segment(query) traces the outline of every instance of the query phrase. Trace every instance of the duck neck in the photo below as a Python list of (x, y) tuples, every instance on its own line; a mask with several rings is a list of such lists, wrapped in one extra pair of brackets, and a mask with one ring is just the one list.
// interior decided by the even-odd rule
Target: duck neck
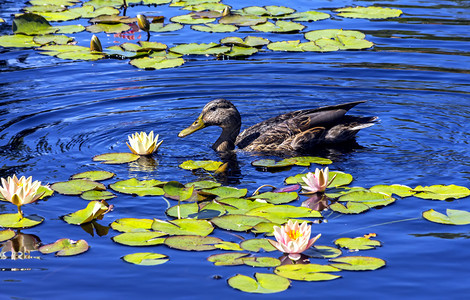
[(233, 126), (226, 127), (222, 127), (222, 132), (217, 141), (213, 144), (212, 148), (216, 151), (221, 152), (233, 150), (235, 147), (235, 141), (238, 135), (240, 130), (240, 126), (239, 125), (235, 127)]

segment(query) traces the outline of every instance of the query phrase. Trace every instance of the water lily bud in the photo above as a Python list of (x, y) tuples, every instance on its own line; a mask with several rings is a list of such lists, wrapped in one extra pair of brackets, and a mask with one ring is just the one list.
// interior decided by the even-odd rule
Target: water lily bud
[(230, 13), (230, 8), (227, 6), (226, 6), (223, 11), (222, 14), (222, 16), (225, 16), (230, 15), (231, 11)]
[(96, 35), (93, 35), (90, 43), (90, 47), (91, 51), (103, 52), (101, 51), (103, 51), (101, 43), (99, 39)]
[(139, 15), (141, 14), (137, 15), (137, 22), (140, 29), (146, 32), (149, 32), (150, 28), (150, 24), (147, 18), (143, 15)]

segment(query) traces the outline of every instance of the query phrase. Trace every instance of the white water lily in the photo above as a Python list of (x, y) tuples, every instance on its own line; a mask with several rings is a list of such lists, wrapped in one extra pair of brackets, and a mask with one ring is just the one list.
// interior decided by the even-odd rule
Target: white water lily
[(42, 194), (36, 193), (41, 185), (41, 182), (37, 181), (33, 182), (31, 176), (27, 178), (23, 176), (19, 179), (14, 174), (13, 177), (8, 177), (7, 179), (1, 178), (0, 192), (5, 199), (18, 207), (18, 211), (21, 217), (23, 216), (21, 209), (22, 205), (34, 202), (40, 198)]
[(144, 132), (136, 133), (129, 136), (128, 135), (129, 143), (126, 143), (129, 148), (134, 154), (141, 155), (149, 155), (157, 151), (163, 141), (158, 142), (158, 133), (155, 138), (152, 130), (148, 135)]

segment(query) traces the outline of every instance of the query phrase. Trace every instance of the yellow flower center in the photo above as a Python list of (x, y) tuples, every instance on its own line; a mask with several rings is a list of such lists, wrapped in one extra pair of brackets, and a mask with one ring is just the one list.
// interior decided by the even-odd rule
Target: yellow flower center
[(287, 231), (287, 235), (291, 238), (289, 239), (296, 240), (302, 236), (302, 233), (300, 231), (296, 230), (292, 230), (288, 232)]

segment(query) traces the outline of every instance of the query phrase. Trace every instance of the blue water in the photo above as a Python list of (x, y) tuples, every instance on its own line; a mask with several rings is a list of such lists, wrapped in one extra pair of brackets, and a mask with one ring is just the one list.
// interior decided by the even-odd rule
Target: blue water
[[(443, 184), (470, 186), (470, 33), (469, 26), (470, 4), (466, 1), (397, 1), (378, 3), (367, 1), (297, 1), (288, 5), (300, 11), (316, 10), (327, 12), (338, 7), (375, 4), (404, 10), (402, 17), (385, 21), (334, 18), (306, 24), (307, 30), (337, 28), (362, 30), (375, 45), (371, 50), (324, 53), (302, 53), (262, 52), (243, 60), (218, 60), (208, 57), (189, 57), (187, 63), (178, 68), (154, 71), (140, 70), (123, 61), (72, 62), (41, 55), (32, 50), (0, 48), (0, 178), (15, 174), (30, 176), (45, 183), (64, 181), (76, 173), (99, 169), (115, 172), (117, 176), (104, 184), (134, 177), (141, 179), (177, 180), (184, 183), (197, 180), (197, 175), (179, 168), (180, 163), (189, 159), (219, 159), (210, 147), (220, 130), (209, 128), (183, 139), (176, 138), (177, 134), (197, 117), (205, 103), (219, 96), (230, 100), (239, 108), (245, 127), (287, 111), (361, 100), (369, 100), (353, 109), (353, 115), (379, 116), (381, 122), (359, 133), (357, 139), (360, 148), (344, 151), (322, 152), (334, 160), (329, 169), (343, 171), (354, 175), (353, 185), (367, 188), (377, 184), (404, 184), (409, 186)], [(79, 227), (65, 223), (58, 217), (83, 208), (88, 203), (80, 198), (56, 194), (51, 198), (24, 207), (25, 213), (43, 216), (46, 221), (41, 225), (21, 232), (36, 235), (45, 245), (60, 238), (85, 239), (92, 247), (87, 253), (64, 259), (32, 252), (38, 259), (16, 260), (0, 260), (0, 299), (88, 298), (93, 299), (179, 299), (290, 298), (441, 299), (466, 299), (470, 291), (469, 268), (470, 226), (449, 226), (431, 223), (421, 218), (421, 213), (431, 208), (443, 212), (448, 208), (470, 210), (469, 198), (445, 202), (411, 198), (399, 199), (394, 204), (359, 215), (332, 214), (326, 222), (314, 226), (312, 230), (323, 234), (317, 244), (333, 246), (333, 241), (340, 237), (354, 237), (374, 232), (383, 244), (380, 248), (358, 253), (383, 258), (387, 263), (387, 267), (371, 272), (342, 272), (343, 278), (328, 282), (294, 282), (286, 292), (264, 296), (243, 293), (228, 287), (226, 280), (237, 273), (248, 275), (272, 270), (245, 266), (218, 267), (205, 260), (208, 256), (220, 252), (184, 252), (161, 246), (146, 248), (132, 248), (114, 243), (110, 238), (118, 234), (111, 229), (105, 236), (90, 235)], [(159, 133), (164, 142), (156, 156), (153, 170), (137, 164), (107, 166), (91, 161), (94, 155), (110, 152), (127, 152), (126, 139), (133, 132), (152, 130)], [(125, 217), (165, 219), (168, 205), (161, 197), (136, 197), (121, 194), (108, 202), (116, 207), (97, 223), (106, 226), (116, 219)], [(237, 156), (241, 173), (229, 179), (231, 186), (248, 188), (250, 193), (263, 184), (282, 186), (284, 178), (308, 170), (299, 166), (280, 173), (261, 172), (251, 166), (251, 162), (261, 157), (239, 152)], [(193, 31), (186, 26), (183, 30), (159, 35), (154, 33), (150, 39), (170, 45), (189, 42), (216, 42), (228, 34), (212, 34)], [(146, 267), (127, 264), (120, 259), (124, 254), (151, 251), (169, 255), (170, 261), (160, 266)], [(140, 14), (172, 16), (186, 13), (175, 8), (136, 6), (128, 9), (128, 15)], [(25, 3), (2, 0), (0, 15), (9, 23)], [(233, 36), (257, 35), (276, 40), (302, 39), (302, 34), (284, 35), (256, 33), (244, 28)], [(230, 232), (216, 230), (214, 235), (228, 241), (239, 242), (239, 238)], [(127, 41), (105, 34), (97, 34), (104, 45)], [(254, 4), (250, 1), (224, 1), (235, 9)], [(76, 34), (79, 45), (88, 45), (90, 33)], [(0, 212), (11, 213), (16, 209), (12, 204), (1, 203)], [(0, 24), (0, 34), (8, 34), (11, 29), (8, 24)], [(271, 0), (257, 5), (285, 5), (282, 1)]]

